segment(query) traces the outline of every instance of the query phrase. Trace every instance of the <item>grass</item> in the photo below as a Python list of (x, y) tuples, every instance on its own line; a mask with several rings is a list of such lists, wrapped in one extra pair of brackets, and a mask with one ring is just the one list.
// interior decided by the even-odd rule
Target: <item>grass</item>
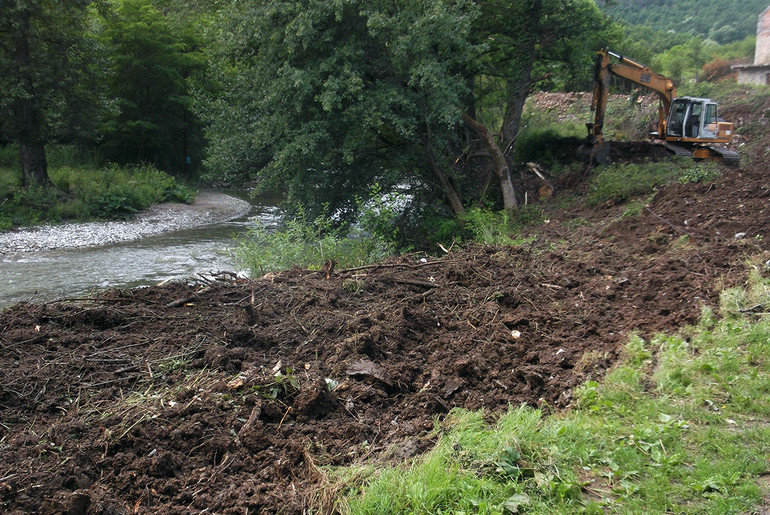
[(688, 159), (676, 158), (668, 160), (618, 164), (597, 167), (597, 171), (591, 178), (589, 184), (589, 191), (586, 197), (586, 203), (590, 206), (619, 204), (640, 196), (649, 194), (659, 187), (674, 180), (684, 184), (691, 182), (706, 182), (718, 178), (721, 173), (718, 165), (711, 163), (696, 163)]
[[(402, 467), (356, 470), (357, 477), (367, 477), (363, 485), (352, 489), (337, 505), (344, 513), (456, 513), (502, 514), (507, 513), (751, 513), (767, 495), (759, 481), (770, 470), (770, 298), (770, 281), (755, 267), (746, 289), (731, 289), (723, 292), (719, 321), (710, 309), (704, 309), (699, 325), (646, 341), (636, 335), (629, 339), (622, 361), (600, 382), (590, 381), (577, 390), (575, 410), (550, 414), (527, 406), (514, 406), (490, 424), (491, 413), (453, 410), (436, 430), (439, 442), (429, 453)], [(333, 472), (342, 478), (353, 476), (349, 469)]]
[(238, 263), (247, 268), (252, 276), (260, 276), (273, 271), (278, 271), (297, 266), (308, 269), (319, 269), (331, 260), (340, 268), (360, 266), (383, 260), (395, 252), (393, 245), (383, 237), (375, 234), (365, 234), (354, 229), (350, 231), (340, 227), (335, 227), (330, 219), (323, 215), (311, 220), (301, 210), (298, 215), (290, 220), (285, 221), (282, 230), (270, 231), (260, 225), (250, 229), (246, 235), (238, 238), (233, 254)]
[(525, 227), (542, 222), (542, 210), (537, 207), (521, 207), (513, 212), (503, 211), (497, 212), (489, 210), (476, 208), (468, 210), (463, 219), (465, 225), (472, 235), (475, 242), (486, 245), (501, 246), (511, 245), (516, 246), (532, 241), (515, 235)]
[(100, 168), (83, 160), (69, 148), (51, 148), (51, 163), (47, 172), (55, 188), (21, 187), (21, 173), (10, 147), (0, 148), (0, 230), (6, 230), (14, 227), (72, 220), (114, 219), (125, 218), (156, 203), (171, 201), (191, 202), (194, 197), (193, 192), (170, 176), (148, 165), (129, 167), (108, 166)]

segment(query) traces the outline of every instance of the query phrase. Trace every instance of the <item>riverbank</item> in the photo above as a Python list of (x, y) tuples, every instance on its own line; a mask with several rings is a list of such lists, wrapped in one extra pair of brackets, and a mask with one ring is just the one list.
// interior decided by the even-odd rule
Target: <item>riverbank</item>
[(0, 255), (91, 247), (136, 240), (148, 236), (184, 229), (188, 229), (225, 221), (244, 216), (252, 209), (249, 202), (220, 192), (204, 191), (198, 193), (194, 204), (170, 203), (158, 204), (126, 221), (75, 223), (59, 225), (50, 225), (11, 231), (0, 234)]

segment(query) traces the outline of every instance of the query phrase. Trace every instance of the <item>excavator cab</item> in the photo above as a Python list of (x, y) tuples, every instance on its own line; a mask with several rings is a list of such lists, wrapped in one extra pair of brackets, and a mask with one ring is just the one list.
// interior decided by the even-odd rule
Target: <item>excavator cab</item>
[(718, 117), (718, 108), (717, 103), (708, 98), (679, 97), (672, 101), (669, 115), (666, 125), (665, 140), (672, 142), (688, 142), (692, 143), (705, 142), (730, 142), (733, 124), (720, 121)]

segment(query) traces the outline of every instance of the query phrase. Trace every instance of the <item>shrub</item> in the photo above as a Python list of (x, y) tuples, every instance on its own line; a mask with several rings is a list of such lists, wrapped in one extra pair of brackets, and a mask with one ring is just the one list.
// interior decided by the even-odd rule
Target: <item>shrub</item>
[(310, 269), (320, 269), (327, 261), (332, 261), (342, 268), (364, 265), (382, 260), (395, 252), (393, 246), (378, 235), (366, 235), (356, 231), (346, 232), (343, 228), (335, 227), (329, 217), (322, 215), (310, 221), (305, 214), (304, 210), (300, 209), (298, 215), (286, 223), (283, 229), (270, 233), (262, 224), (252, 229), (244, 236), (238, 238), (234, 254), (235, 259), (254, 276), (298, 266)]
[(168, 201), (192, 202), (194, 195), (192, 190), (179, 183), (175, 179), (153, 167), (145, 165), (134, 168), (122, 168), (112, 165), (99, 169), (93, 167), (64, 165), (59, 167), (49, 167), (49, 175), (55, 188), (46, 190), (34, 187), (27, 189), (22, 188), (20, 174), (9, 168), (0, 168), (0, 230), (6, 230), (15, 226), (28, 225), (65, 220), (104, 219), (124, 219), (156, 203)]

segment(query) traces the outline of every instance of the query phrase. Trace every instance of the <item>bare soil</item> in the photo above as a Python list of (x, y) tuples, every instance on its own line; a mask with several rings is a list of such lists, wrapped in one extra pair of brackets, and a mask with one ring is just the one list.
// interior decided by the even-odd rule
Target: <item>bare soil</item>
[(544, 204), (547, 218), (532, 243), (517, 247), (473, 247), (453, 250), (441, 258), (406, 256), (372, 267), (326, 273), (295, 269), (253, 280), (222, 278), (209, 284), (169, 284), (142, 289), (108, 291), (97, 298), (17, 305), (0, 314), (0, 510), (6, 513), (126, 514), (131, 513), (301, 513), (312, 505), (322, 512), (332, 511), (320, 493), (327, 480), (321, 466), (363, 462), (401, 462), (431, 448), (433, 422), (454, 407), (488, 410), (490, 417), (512, 404), (526, 403), (554, 411), (570, 406), (575, 385), (600, 376), (615, 360), (633, 330), (645, 337), (696, 322), (703, 306), (716, 306), (719, 291), (746, 279), (747, 259), (770, 260), (770, 174), (760, 160), (739, 168), (725, 169), (723, 178), (708, 184), (673, 185), (659, 191), (640, 216), (622, 217), (622, 206), (587, 209), (578, 201), (581, 188), (558, 193)]

